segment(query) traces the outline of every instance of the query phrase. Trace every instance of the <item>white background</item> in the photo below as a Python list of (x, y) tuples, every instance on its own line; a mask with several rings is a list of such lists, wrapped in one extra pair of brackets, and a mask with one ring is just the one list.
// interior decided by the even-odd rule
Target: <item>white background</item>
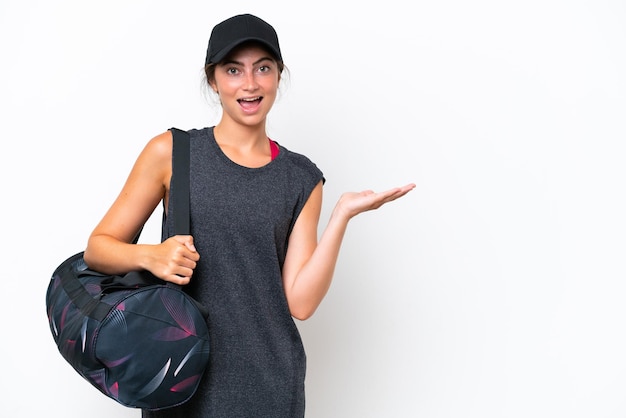
[[(59, 355), (48, 328), (44, 299), (50, 275), (63, 259), (83, 249), (88, 235), (118, 193), (137, 154), (151, 137), (173, 126), (187, 129), (215, 124), (219, 109), (204, 93), (201, 74), (210, 28), (221, 20), (243, 11), (255, 14), (275, 25), (291, 75), (268, 122), (271, 137), (314, 160), (326, 176), (322, 229), (338, 196), (347, 190), (385, 189), (415, 181), (417, 188), (401, 200), (357, 218), (350, 224), (331, 290), (314, 317), (299, 324), (308, 354), (307, 418), (626, 417), (626, 228), (625, 165), (626, 113), (626, 2), (615, 0), (440, 1), (316, 2), (115, 0), (106, 2), (2, 0), (0, 7), (0, 117), (2, 121), (2, 274), (0, 293), (2, 336), (0, 391), (3, 417), (138, 417), (140, 412), (117, 405), (83, 381)], [(158, 241), (158, 221), (152, 220), (142, 239)]]

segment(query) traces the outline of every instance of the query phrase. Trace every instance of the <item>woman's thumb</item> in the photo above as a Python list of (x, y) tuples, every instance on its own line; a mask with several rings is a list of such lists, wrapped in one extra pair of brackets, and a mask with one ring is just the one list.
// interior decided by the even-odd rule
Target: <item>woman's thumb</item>
[(193, 242), (193, 237), (189, 235), (185, 241), (185, 244), (190, 251), (195, 252), (197, 251)]

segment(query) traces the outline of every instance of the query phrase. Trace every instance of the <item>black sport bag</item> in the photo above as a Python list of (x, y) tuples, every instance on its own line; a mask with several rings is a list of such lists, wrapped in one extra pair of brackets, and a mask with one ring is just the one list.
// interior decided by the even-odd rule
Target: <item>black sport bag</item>
[[(157, 278), (147, 271), (135, 271), (122, 276), (104, 274), (88, 269), (81, 252), (70, 257), (55, 269), (49, 284), (46, 296), (47, 314), (51, 332), (61, 354), (81, 376), (107, 396), (125, 406), (153, 410), (163, 409), (185, 403), (195, 392), (209, 360), (209, 336), (206, 322), (208, 315), (205, 309), (178, 286)], [(186, 132), (171, 128), (174, 136), (172, 188), (175, 210), (175, 234), (189, 234), (189, 138)]]

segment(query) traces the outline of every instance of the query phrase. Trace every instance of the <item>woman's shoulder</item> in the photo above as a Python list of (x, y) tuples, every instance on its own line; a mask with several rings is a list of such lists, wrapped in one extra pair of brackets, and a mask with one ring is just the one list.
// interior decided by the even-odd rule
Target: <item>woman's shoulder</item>
[(167, 130), (157, 135), (150, 139), (146, 145), (144, 150), (144, 154), (148, 154), (154, 158), (160, 159), (167, 158), (171, 158), (172, 150), (172, 140), (173, 136), (170, 130)]
[(191, 135), (191, 137), (206, 136), (212, 135), (214, 126), (209, 126), (211, 127), (193, 128), (185, 130)]
[(279, 147), (279, 155), (281, 154), (292, 163), (300, 165), (300, 164), (305, 165), (316, 164), (306, 155), (292, 150), (283, 145), (280, 142), (276, 141), (275, 142)]
[(190, 134), (190, 138), (207, 135), (209, 134), (211, 128), (205, 128), (195, 129), (197, 128), (188, 129), (174, 127), (162, 132), (150, 139), (145, 149), (154, 156), (165, 158), (171, 158), (173, 146), (173, 135), (172, 130), (177, 129)]
[(286, 147), (278, 143), (280, 151), (279, 156), (282, 154), (282, 158), (285, 163), (292, 167), (292, 169), (306, 173), (315, 177), (321, 178), (323, 176), (322, 172), (318, 167), (315, 162), (305, 154), (292, 151)]

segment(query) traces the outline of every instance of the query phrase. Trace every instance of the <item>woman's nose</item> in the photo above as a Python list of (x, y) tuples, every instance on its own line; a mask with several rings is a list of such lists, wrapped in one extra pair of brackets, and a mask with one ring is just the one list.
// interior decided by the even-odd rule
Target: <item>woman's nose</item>
[(247, 90), (255, 90), (258, 85), (256, 78), (254, 73), (247, 73), (246, 77), (245, 75), (244, 88)]

